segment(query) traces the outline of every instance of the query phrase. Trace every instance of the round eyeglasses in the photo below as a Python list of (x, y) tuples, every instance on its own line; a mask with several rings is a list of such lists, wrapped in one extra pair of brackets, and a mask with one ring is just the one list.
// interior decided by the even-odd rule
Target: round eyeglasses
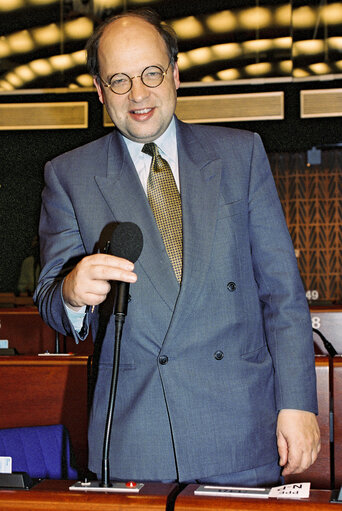
[(105, 81), (99, 76), (100, 79), (105, 86), (110, 88), (113, 93), (121, 95), (128, 93), (132, 89), (133, 83), (133, 78), (140, 78), (143, 84), (149, 88), (153, 88), (158, 87), (162, 83), (171, 63), (171, 59), (165, 71), (158, 66), (149, 66), (144, 69), (141, 74), (131, 77), (124, 73), (117, 73), (112, 76), (108, 82)]

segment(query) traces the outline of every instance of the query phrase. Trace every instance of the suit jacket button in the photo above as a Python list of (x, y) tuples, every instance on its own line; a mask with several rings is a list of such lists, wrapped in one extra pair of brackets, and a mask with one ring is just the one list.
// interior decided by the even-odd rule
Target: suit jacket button
[(214, 357), (217, 360), (222, 360), (224, 356), (224, 353), (221, 351), (219, 350), (215, 352)]
[(229, 282), (227, 285), (227, 289), (231, 292), (235, 291), (236, 290), (236, 286), (235, 282)]
[(164, 365), (168, 363), (168, 357), (165, 355), (163, 355), (159, 357), (159, 363), (162, 365)]

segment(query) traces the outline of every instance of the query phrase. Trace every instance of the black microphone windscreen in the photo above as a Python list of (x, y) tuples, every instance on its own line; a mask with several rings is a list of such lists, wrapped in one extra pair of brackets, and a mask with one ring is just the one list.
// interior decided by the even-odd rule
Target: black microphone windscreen
[(141, 230), (135, 223), (129, 222), (124, 222), (119, 224), (113, 232), (110, 244), (109, 253), (112, 255), (126, 259), (134, 263), (136, 262), (140, 255), (143, 247), (143, 236)]

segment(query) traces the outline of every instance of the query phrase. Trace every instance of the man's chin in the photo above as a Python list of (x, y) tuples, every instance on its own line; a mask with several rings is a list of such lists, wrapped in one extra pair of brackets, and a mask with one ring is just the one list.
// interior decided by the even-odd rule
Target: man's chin
[(152, 142), (158, 138), (165, 130), (159, 130), (161, 131), (151, 132), (142, 131), (136, 132), (126, 132), (126, 133), (121, 131), (122, 135), (131, 140), (138, 143), (147, 143)]

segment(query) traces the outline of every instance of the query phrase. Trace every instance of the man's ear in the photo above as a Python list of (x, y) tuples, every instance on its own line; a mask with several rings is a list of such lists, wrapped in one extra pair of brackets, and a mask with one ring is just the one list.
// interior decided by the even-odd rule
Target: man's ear
[(175, 84), (176, 89), (178, 89), (180, 86), (179, 70), (177, 62), (175, 62), (173, 70), (173, 76)]
[(104, 100), (102, 87), (100, 82), (98, 78), (96, 77), (94, 77), (93, 80), (93, 82), (96, 88), (98, 94), (99, 100), (102, 104), (104, 104)]

